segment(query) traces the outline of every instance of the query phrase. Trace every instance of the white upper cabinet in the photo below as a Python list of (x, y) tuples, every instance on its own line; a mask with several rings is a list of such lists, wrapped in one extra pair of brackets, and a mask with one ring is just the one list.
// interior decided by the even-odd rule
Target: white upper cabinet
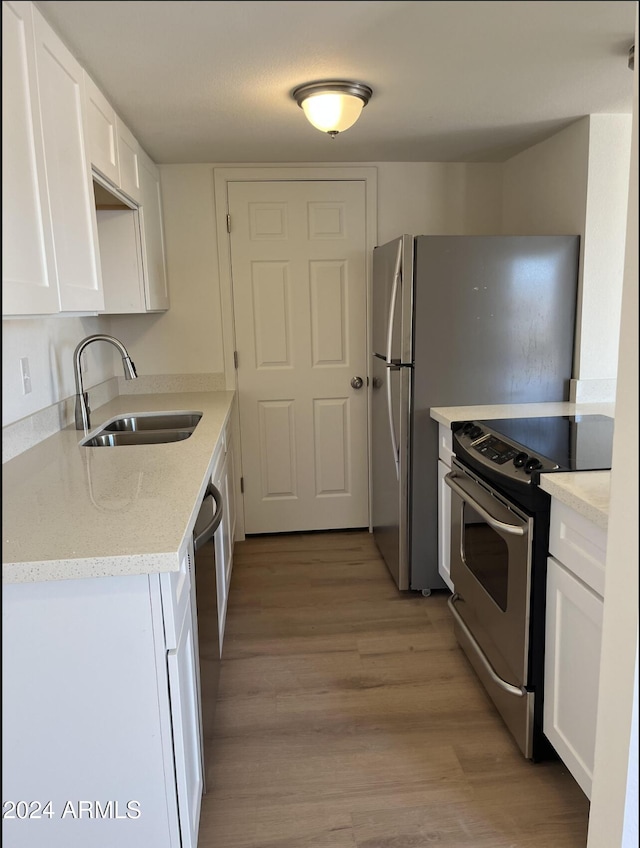
[(84, 76), (85, 86), (85, 103), (87, 134), (87, 143), (91, 166), (116, 186), (120, 186), (120, 173), (117, 143), (116, 114), (111, 105), (89, 76), (85, 72)]
[(104, 305), (100, 273), (95, 210), (91, 177), (91, 169), (85, 146), (84, 103), (84, 76), (82, 68), (34, 7), (35, 58), (46, 177), (46, 190), (52, 226), (60, 311), (100, 311)]
[(141, 205), (140, 209), (146, 309), (150, 311), (160, 311), (169, 309), (169, 297), (162, 210), (161, 188), (158, 168), (144, 152), (139, 150), (139, 171), (141, 187)]
[(116, 115), (117, 140), (120, 175), (119, 187), (125, 194), (138, 203), (141, 203), (142, 195), (140, 180), (140, 171), (139, 160), (141, 151), (138, 142), (129, 130)]
[(2, 19), (3, 72), (2, 77), (3, 155), (2, 195), (3, 199), (3, 285), (2, 289), (3, 315), (58, 313), (59, 307), (50, 219), (44, 181), (45, 170), (37, 99), (31, 4), (27, 2), (2, 2)]
[(167, 310), (169, 306), (159, 171), (108, 101), (32, 3), (25, 0), (7, 0), (3, 7), (3, 316), (72, 313), (141, 313)]

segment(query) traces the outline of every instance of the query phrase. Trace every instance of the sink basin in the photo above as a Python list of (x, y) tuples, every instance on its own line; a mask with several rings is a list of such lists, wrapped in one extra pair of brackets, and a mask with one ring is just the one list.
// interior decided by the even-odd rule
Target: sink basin
[(202, 417), (202, 413), (160, 413), (123, 417), (114, 421), (102, 429), (106, 432), (121, 432), (159, 430), (175, 430), (194, 429)]
[(117, 446), (166, 443), (184, 440), (192, 436), (192, 429), (180, 430), (135, 431), (123, 432), (102, 432), (81, 443), (84, 447)]

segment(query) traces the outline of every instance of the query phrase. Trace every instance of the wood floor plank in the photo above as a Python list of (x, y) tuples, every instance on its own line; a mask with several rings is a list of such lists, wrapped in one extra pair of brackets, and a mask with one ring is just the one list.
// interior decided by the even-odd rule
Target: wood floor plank
[(198, 848), (421, 848), (434, 844), (472, 848), (585, 848), (589, 802), (560, 761), (533, 764), (524, 759), (455, 640), (446, 591), (430, 595), (398, 592), (367, 531), (253, 537), (236, 545), (217, 702), (207, 724), (207, 792), (203, 799)]

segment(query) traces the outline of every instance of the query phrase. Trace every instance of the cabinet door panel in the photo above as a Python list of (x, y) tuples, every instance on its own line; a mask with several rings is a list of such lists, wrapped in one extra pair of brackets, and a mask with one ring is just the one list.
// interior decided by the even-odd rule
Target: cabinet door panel
[(50, 225), (44, 181), (44, 162), (38, 108), (31, 4), (24, 2), (3, 2), (2, 15), (3, 72), (2, 76), (3, 112), (3, 170), (2, 183), (3, 205), (3, 315), (56, 313), (59, 309)]
[(90, 77), (85, 72), (84, 76), (85, 90), (85, 105), (87, 124), (87, 140), (88, 152), (91, 165), (117, 187), (120, 180), (117, 147), (116, 126), (116, 118), (114, 110)]
[(438, 569), (439, 573), (451, 591), (454, 592), (454, 585), (451, 578), (450, 569), (451, 525), (451, 491), (444, 481), (445, 476), (451, 469), (442, 460), (438, 460)]
[(140, 150), (139, 161), (139, 169), (141, 188), (141, 225), (144, 268), (146, 305), (147, 311), (161, 311), (169, 308), (169, 296), (166, 264), (161, 195), (158, 167)]
[(199, 713), (197, 690), (196, 654), (194, 642), (193, 619), (190, 610), (185, 618), (177, 648), (167, 654), (177, 788), (182, 848), (197, 848), (201, 801), (203, 790)]
[(120, 174), (120, 189), (137, 203), (141, 203), (141, 191), (139, 167), (139, 146), (135, 137), (116, 115), (117, 140)]
[(587, 796), (590, 797), (593, 772), (598, 694), (603, 606), (603, 600), (589, 589), (551, 556), (548, 560), (547, 588), (545, 668), (544, 732)]
[(44, 145), (47, 193), (53, 234), (61, 311), (84, 311), (101, 310), (104, 306), (99, 269), (96, 220), (90, 166), (86, 155), (83, 104), (84, 71), (38, 12), (34, 9), (35, 48), (40, 112)]

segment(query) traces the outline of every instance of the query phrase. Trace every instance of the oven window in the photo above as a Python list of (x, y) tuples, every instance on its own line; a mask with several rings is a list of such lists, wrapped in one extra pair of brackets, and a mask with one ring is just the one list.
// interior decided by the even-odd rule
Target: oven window
[(468, 503), (463, 503), (462, 551), (465, 564), (487, 592), (504, 612), (507, 607), (509, 553), (507, 543)]

